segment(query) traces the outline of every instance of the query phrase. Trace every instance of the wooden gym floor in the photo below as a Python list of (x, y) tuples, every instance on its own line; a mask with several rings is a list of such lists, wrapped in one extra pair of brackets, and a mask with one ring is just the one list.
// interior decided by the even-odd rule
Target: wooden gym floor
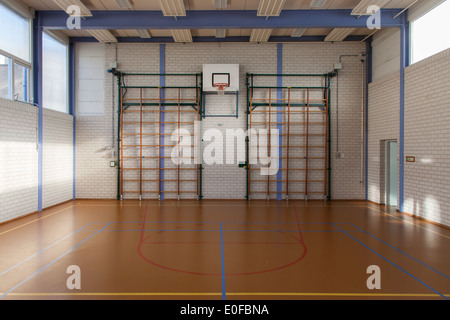
[[(365, 202), (322, 202), (212, 201), (110, 201), (78, 200), (65, 203), (30, 216), (0, 225), (0, 299), (200, 299), (254, 300), (261, 299), (450, 299), (450, 230), (391, 211), (385, 207)], [(68, 277), (67, 268), (72, 265), (80, 266), (81, 274), (81, 289), (68, 290), (66, 283)], [(380, 266), (381, 289), (369, 290), (366, 283), (368, 278), (367, 268), (373, 265)]]

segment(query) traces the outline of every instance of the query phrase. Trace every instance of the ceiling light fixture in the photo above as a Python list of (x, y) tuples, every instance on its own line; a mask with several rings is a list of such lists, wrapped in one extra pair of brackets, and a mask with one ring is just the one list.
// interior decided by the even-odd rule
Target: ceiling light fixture
[(272, 16), (278, 16), (280, 15), (286, 1), (287, 0), (260, 0), (257, 16), (263, 16), (267, 17)]
[(325, 39), (325, 41), (333, 42), (337, 42), (345, 40), (355, 29), (356, 28), (335, 28)]
[(224, 29), (216, 29), (215, 33), (215, 37), (218, 38), (226, 38), (226, 31), (228, 30)]
[(189, 43), (193, 42), (193, 40), (191, 32), (189, 29), (177, 29), (175, 30), (171, 30), (171, 33), (173, 38), (175, 42), (184, 43)]
[(228, 0), (215, 0), (215, 8), (218, 9), (225, 9), (227, 8)]
[(274, 29), (253, 29), (251, 34), (250, 41), (251, 42), (268, 42), (269, 39), (273, 30)]
[(170, 16), (175, 17), (182, 16), (186, 16), (186, 11), (185, 7), (184, 2), (183, 0), (160, 0), (160, 4), (162, 12), (163, 12), (164, 16)]
[(117, 5), (121, 8), (124, 9), (133, 9), (133, 6), (130, 0), (116, 0)]
[(79, 13), (81, 17), (92, 17), (92, 14), (90, 10), (79, 0), (53, 0), (60, 8), (66, 12), (68, 11), (69, 7), (73, 6), (77, 6), (80, 10)]
[(94, 30), (87, 30), (92, 36), (96, 38), (99, 42), (104, 43), (114, 43), (118, 42), (117, 38), (108, 30), (104, 30), (96, 29)]
[(303, 36), (307, 29), (294, 29), (291, 35), (292, 38), (299, 38)]
[(136, 30), (139, 35), (139, 37), (143, 39), (147, 39), (151, 38), (151, 36), (149, 32), (147, 31), (149, 30), (143, 29), (138, 29)]
[(320, 8), (324, 6), (327, 1), (328, 0), (312, 0), (310, 4), (310, 7), (313, 8)]
[(364, 15), (371, 15), (374, 13), (372, 12), (367, 9), (371, 6), (377, 6), (380, 8), (382, 8), (392, 1), (393, 0), (361, 0), (359, 4), (354, 8), (351, 14), (351, 15), (355, 15), (359, 16)]

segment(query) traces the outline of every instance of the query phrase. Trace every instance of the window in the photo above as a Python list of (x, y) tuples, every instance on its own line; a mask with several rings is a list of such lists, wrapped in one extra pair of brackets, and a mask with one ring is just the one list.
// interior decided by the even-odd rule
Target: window
[(9, 58), (0, 54), (0, 98), (8, 99), (10, 96), (9, 88), (10, 84), (9, 77), (10, 70), (10, 66), (11, 62)]
[(68, 50), (67, 45), (57, 40), (45, 32), (43, 35), (43, 107), (49, 109), (66, 113), (68, 113)]
[(416, 20), (411, 23), (411, 45), (412, 63), (418, 62), (433, 55), (450, 48), (450, 25), (447, 20), (450, 14), (450, 0), (446, 0), (446, 1)]
[(14, 66), (14, 100), (23, 101), (28, 101), (28, 93), (29, 73), (28, 68), (17, 63), (15, 63)]
[(0, 30), (3, 30), (0, 34), (0, 49), (14, 56), (27, 62), (31, 62), (30, 55), (30, 23), (29, 19), (25, 18), (8, 8), (0, 4)]
[(13, 99), (19, 101), (27, 102), (29, 99), (31, 60), (30, 47), (31, 37), (30, 32), (31, 24), (30, 20), (24, 17), (0, 3), (0, 28), (2, 31), (0, 34), (0, 98), (9, 99)]

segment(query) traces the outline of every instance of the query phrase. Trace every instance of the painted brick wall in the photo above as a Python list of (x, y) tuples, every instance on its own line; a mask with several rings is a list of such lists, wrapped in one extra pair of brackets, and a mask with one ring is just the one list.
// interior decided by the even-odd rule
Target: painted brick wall
[(450, 49), (408, 67), (405, 72), (405, 156), (416, 156), (416, 163), (405, 163), (405, 185), (404, 196), (405, 200), (404, 207), (405, 212), (411, 213), (427, 219), (433, 221), (450, 226), (450, 186), (449, 182), (450, 170), (450, 115), (449, 110), (450, 92), (446, 85), (450, 79)]
[[(363, 159), (361, 140), (361, 135), (363, 92), (365, 80), (365, 65), (361, 61), (361, 57), (351, 57), (365, 52), (365, 45), (358, 43), (328, 43), (322, 44), (313, 43), (309, 44), (300, 44), (284, 45), (283, 73), (326, 73), (332, 71), (335, 63), (342, 61), (343, 67), (339, 72), (339, 79), (335, 78), (332, 80), (331, 101), (331, 138), (332, 142), (331, 155), (331, 187), (332, 199), (364, 199), (364, 185), (362, 181), (361, 167)], [(337, 151), (343, 154), (343, 158), (337, 158)], [(341, 54), (347, 57), (340, 58)], [(324, 156), (322, 153), (315, 156)], [(318, 86), (324, 84), (319, 82)]]
[(399, 72), (394, 72), (375, 81), (369, 85), (369, 149), (368, 162), (369, 166), (368, 175), (368, 200), (380, 203), (385, 203), (385, 194), (384, 141), (389, 140), (399, 140), (399, 125), (400, 87)]
[(73, 199), (73, 117), (70, 115), (46, 109), (44, 109), (43, 120), (43, 208), (55, 205)]
[(37, 108), (33, 106), (23, 103), (0, 99), (0, 213), (0, 223), (7, 221), (38, 210), (38, 162), (37, 139)]
[[(0, 99), (0, 202), (0, 222), (11, 220), (38, 210), (38, 159), (37, 138), (38, 110), (35, 106), (18, 102)], [(73, 181), (73, 120), (72, 116), (58, 112), (44, 109), (43, 124), (43, 191), (42, 204), (44, 208), (72, 199)]]
[[(166, 73), (198, 73), (202, 71), (202, 65), (207, 63), (240, 64), (239, 118), (206, 118), (203, 122), (203, 130), (216, 129), (223, 133), (228, 129), (246, 129), (246, 91), (245, 76), (247, 72), (258, 73), (277, 73), (277, 44), (224, 44), (213, 43), (209, 44), (166, 44)], [(116, 111), (117, 99), (116, 85), (114, 82), (114, 107), (112, 99), (111, 75), (105, 74), (105, 103), (103, 116), (87, 117), (77, 117), (77, 198), (115, 198), (117, 194), (117, 170), (109, 167), (112, 153), (104, 147), (111, 145), (113, 131), (112, 122)], [(333, 152), (333, 178), (332, 197), (338, 199), (363, 199), (363, 189), (359, 170), (349, 170), (354, 166), (360, 168), (361, 159), (360, 144), (361, 118), (362, 66), (360, 58), (343, 58), (344, 67), (340, 76), (340, 128), (341, 151), (345, 154), (344, 159), (335, 159), (336, 148)], [(283, 73), (322, 73), (332, 71), (334, 63), (339, 62), (340, 55), (357, 55), (365, 50), (365, 46), (359, 43), (336, 44), (283, 44)], [(244, 199), (246, 192), (246, 171), (236, 164), (230, 165), (223, 164), (204, 167), (203, 194), (206, 199), (222, 198), (229, 199)], [(160, 69), (159, 62), (159, 45), (145, 44), (121, 44), (105, 46), (105, 73), (111, 62), (117, 59), (120, 71), (158, 73)], [(233, 114), (235, 110), (235, 97), (220, 98), (208, 95), (207, 114)], [(336, 83), (333, 79), (332, 90), (332, 141), (336, 142)], [(127, 85), (141, 84), (144, 79), (148, 85), (159, 85), (159, 77), (141, 79), (128, 77)], [(180, 85), (179, 79), (166, 77), (166, 85)], [(269, 85), (276, 85), (276, 77), (264, 81)], [(166, 90), (167, 98), (176, 97), (176, 93)], [(139, 93), (130, 91), (126, 94), (129, 98)], [(173, 189), (170, 182), (166, 182), (166, 189)], [(130, 194), (125, 198), (137, 198), (137, 194)], [(182, 97), (188, 97), (191, 93), (184, 91)], [(146, 198), (155, 198), (155, 194), (147, 194)], [(192, 85), (187, 78), (182, 84)], [(129, 191), (135, 187), (130, 182)], [(175, 194), (166, 198), (176, 198)], [(166, 149), (166, 156), (170, 154)], [(117, 129), (114, 134), (117, 138)]]

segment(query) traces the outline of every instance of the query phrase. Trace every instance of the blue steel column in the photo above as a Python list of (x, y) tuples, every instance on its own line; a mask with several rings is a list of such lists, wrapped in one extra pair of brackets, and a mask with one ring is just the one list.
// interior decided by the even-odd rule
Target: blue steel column
[(40, 12), (36, 12), (36, 15), (33, 21), (33, 86), (34, 102), (38, 109), (38, 211), (42, 212), (42, 194), (43, 196), (42, 188), (43, 174), (42, 176), (43, 168), (43, 113), (42, 96), (43, 92), (42, 87), (42, 47), (43, 31), (41, 25), (41, 16)]
[[(277, 119), (278, 124), (277, 128), (279, 132), (279, 160), (278, 158), (279, 167), (278, 165), (279, 170), (277, 174), (277, 200), (282, 200), (282, 176), (283, 178), (282, 171), (282, 158), (281, 160), (282, 154), (282, 121), (283, 120), (282, 113), (282, 106), (278, 106)], [(283, 72), (283, 44), (279, 43), (277, 46), (277, 74), (279, 75), (277, 78), (277, 87), (279, 87), (277, 90), (277, 99), (278, 99), (277, 103), (281, 104), (282, 94), (282, 89), (280, 88), (283, 84), (283, 79), (281, 75)]]
[[(160, 44), (160, 87), (165, 87), (165, 44)], [(164, 164), (164, 158), (159, 158), (161, 171), (160, 174), (161, 180), (164, 180), (165, 175)], [(165, 132), (164, 124), (165, 118), (165, 112), (161, 112), (161, 134)], [(161, 135), (161, 157), (164, 157), (164, 146), (165, 142), (164, 135)], [(161, 191), (164, 191), (164, 181), (160, 181), (160, 189), (161, 193), (160, 196), (160, 200), (164, 200), (164, 193)], [(165, 103), (165, 89), (163, 88), (161, 90), (161, 103)], [(164, 107), (162, 104), (160, 109), (164, 111)]]
[(69, 47), (69, 68), (68, 72), (69, 78), (69, 112), (71, 116), (72, 114), (73, 120), (73, 200), (77, 199), (76, 198), (76, 126), (75, 95), (75, 44), (70, 42)]
[(369, 133), (369, 85), (372, 81), (372, 37), (366, 41), (366, 98), (365, 127), (365, 200), (368, 201), (368, 172), (369, 138), (368, 139)]
[(400, 44), (401, 42), (400, 67), (400, 123), (399, 146), (399, 191), (398, 208), (400, 212), (404, 212), (404, 165), (405, 161), (404, 146), (404, 122), (405, 100), (405, 69), (409, 63), (409, 27), (406, 13), (403, 17), (404, 21), (403, 25), (401, 28), (401, 35)]

